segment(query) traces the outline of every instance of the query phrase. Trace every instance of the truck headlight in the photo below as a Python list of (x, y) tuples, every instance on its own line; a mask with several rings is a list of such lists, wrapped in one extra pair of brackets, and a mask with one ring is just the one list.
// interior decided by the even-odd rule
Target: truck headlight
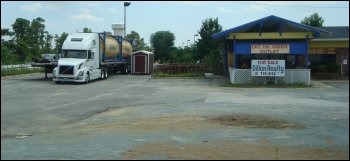
[(55, 75), (56, 75), (56, 68), (54, 68), (52, 74)]
[(84, 75), (84, 71), (80, 71), (78, 74), (78, 76), (83, 76)]

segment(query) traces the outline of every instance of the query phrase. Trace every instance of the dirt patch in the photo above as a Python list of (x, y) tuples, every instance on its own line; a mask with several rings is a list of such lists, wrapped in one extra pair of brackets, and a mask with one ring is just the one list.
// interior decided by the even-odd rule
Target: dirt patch
[(154, 159), (158, 158), (169, 159), (184, 159), (195, 160), (232, 159), (236, 160), (247, 159), (263, 159), (270, 160), (283, 159), (324, 160), (335, 160), (342, 159), (347, 160), (349, 157), (347, 153), (339, 151), (335, 148), (308, 148), (300, 146), (284, 146), (262, 145), (256, 145), (238, 144), (231, 141), (218, 141), (214, 142), (208, 141), (210, 142), (203, 142), (199, 144), (175, 144), (167, 142), (162, 142), (151, 144), (145, 144), (138, 146), (123, 153), (119, 159), (127, 160), (140, 159)]
[(235, 115), (230, 115), (218, 116), (207, 119), (211, 123), (224, 125), (241, 127), (256, 128), (262, 128), (281, 129), (302, 129), (306, 126), (296, 123), (289, 122), (278, 118), (268, 117), (269, 116), (255, 115), (237, 114)]
[[(162, 117), (142, 118), (138, 118), (126, 120), (116, 122), (112, 122), (90, 125), (84, 125), (70, 126), (69, 129), (75, 131), (93, 132), (98, 131), (112, 131), (139, 132), (137, 133), (165, 130), (181, 130), (185, 132), (191, 132), (196, 129), (199, 130), (206, 126), (211, 125), (211, 124), (206, 123), (204, 118), (197, 117), (175, 116), (164, 116)], [(104, 114), (105, 116), (108, 114)]]
[[(203, 117), (195, 116), (165, 116), (159, 117), (141, 118), (143, 117), (135, 118), (129, 118), (124, 120), (114, 121), (102, 122), (98, 124), (81, 124), (81, 122), (69, 127), (70, 130), (87, 132), (92, 131), (115, 131), (136, 132), (140, 133), (145, 132), (165, 130), (171, 130), (189, 132), (194, 132), (200, 130), (205, 130), (209, 128), (214, 128), (219, 125), (223, 125), (235, 127), (258, 128), (283, 129), (302, 129), (306, 126), (299, 124), (285, 121), (281, 119), (265, 116), (257, 115), (252, 115), (238, 114), (236, 115), (214, 116)], [(111, 112), (106, 112), (102, 113), (97, 116), (101, 121), (104, 118), (111, 118), (129, 111), (113, 111)]]

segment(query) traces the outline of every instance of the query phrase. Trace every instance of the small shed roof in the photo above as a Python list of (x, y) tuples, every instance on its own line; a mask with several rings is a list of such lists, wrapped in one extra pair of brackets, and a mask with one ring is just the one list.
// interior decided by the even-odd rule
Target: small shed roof
[(135, 54), (139, 53), (143, 53), (149, 55), (154, 53), (144, 50), (138, 50), (140, 51), (133, 52), (132, 55)]
[(315, 33), (315, 37), (319, 37), (322, 31), (324, 33), (330, 34), (330, 32), (326, 31), (325, 30), (316, 28), (306, 25), (295, 22), (279, 17), (272, 15), (267, 17), (266, 17), (250, 22), (246, 24), (223, 31), (212, 35), (212, 38), (217, 39), (218, 39), (231, 33), (244, 32), (297, 32), (308, 32), (310, 31)]

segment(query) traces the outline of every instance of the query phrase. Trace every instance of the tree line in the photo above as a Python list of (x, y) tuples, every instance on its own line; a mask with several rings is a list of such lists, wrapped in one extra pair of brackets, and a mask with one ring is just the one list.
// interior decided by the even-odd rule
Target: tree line
[[(128, 40), (132, 46), (134, 51), (142, 50), (153, 51), (155, 55), (155, 60), (161, 63), (195, 63), (199, 62), (209, 64), (215, 73), (221, 73), (223, 60), (222, 55), (223, 45), (224, 44), (212, 39), (211, 35), (222, 31), (222, 27), (219, 23), (217, 18), (206, 18), (202, 23), (201, 27), (197, 32), (200, 37), (197, 42), (185, 47), (175, 47), (174, 43), (176, 38), (174, 34), (170, 31), (158, 31), (150, 35), (150, 45), (146, 44), (144, 41), (136, 31), (132, 31), (126, 35), (126, 40)], [(69, 34), (64, 32), (62, 34), (53, 36), (49, 32), (45, 30), (44, 19), (39, 17), (31, 21), (21, 18), (17, 18), (14, 24), (12, 24), (12, 31), (6, 28), (1, 30), (1, 59), (3, 64), (11, 64), (36, 61), (45, 53), (58, 53), (62, 47), (63, 43)], [(322, 26), (324, 20), (316, 12), (309, 17), (305, 17), (300, 23), (308, 25), (315, 27), (319, 27)], [(88, 33), (92, 32), (92, 30), (85, 27), (82, 32)], [(55, 42), (55, 48), (50, 47), (53, 39)], [(12, 38), (5, 40), (2, 38), (7, 36)], [(107, 34), (112, 34), (111, 32), (107, 32)]]
[[(39, 17), (30, 21), (23, 18), (17, 18), (12, 25), (12, 31), (8, 28), (1, 29), (1, 60), (2, 64), (14, 64), (38, 61), (41, 57), (42, 54), (51, 53), (59, 53), (63, 44), (69, 33), (64, 32), (60, 35), (55, 34), (54, 36), (47, 31), (45, 27), (45, 20)], [(198, 32), (201, 37), (196, 44), (182, 48), (182, 47), (174, 47), (175, 35), (169, 31), (159, 31), (152, 34), (150, 38), (150, 44), (146, 44), (144, 40), (135, 30), (126, 35), (126, 39), (129, 41), (133, 48), (133, 51), (143, 50), (152, 51), (155, 53), (155, 58), (162, 63), (193, 63), (199, 60), (204, 60), (208, 63), (212, 60), (219, 60), (218, 54), (219, 44), (211, 39), (211, 35), (221, 31), (222, 27), (218, 23), (218, 19), (209, 18), (203, 22), (203, 26)], [(91, 29), (86, 27), (82, 29), (84, 33), (92, 33)], [(53, 40), (55, 44), (53, 49), (51, 44)], [(111, 32), (107, 32), (107, 34), (112, 34)]]
[[(1, 64), (15, 64), (36, 61), (40, 59), (42, 54), (49, 53), (56, 53), (61, 49), (62, 45), (68, 34), (64, 32), (60, 35), (55, 34), (54, 36), (45, 30), (45, 20), (40, 17), (38, 17), (30, 21), (23, 18), (17, 18), (12, 25), (12, 31), (8, 28), (1, 28)], [(55, 48), (52, 48), (51, 44), (54, 39), (55, 43)]]

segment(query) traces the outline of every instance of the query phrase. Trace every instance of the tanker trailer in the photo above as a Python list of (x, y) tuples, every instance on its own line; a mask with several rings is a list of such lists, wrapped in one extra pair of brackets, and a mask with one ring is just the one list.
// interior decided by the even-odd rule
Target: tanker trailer
[(104, 33), (71, 33), (64, 42), (62, 46), (62, 57), (59, 59), (57, 67), (53, 69), (53, 81), (57, 83), (64, 82), (83, 82), (87, 83), (92, 80), (97, 79), (108, 79), (108, 73), (120, 71), (122, 74), (130, 72), (130, 63), (132, 49), (131, 44), (119, 36), (111, 36)]
[[(120, 61), (119, 48), (120, 43), (118, 43), (118, 40), (110, 35), (106, 35), (106, 40), (104, 45), (104, 41), (100, 41), (100, 53), (104, 53), (103, 50), (105, 44), (105, 61), (109, 62)], [(130, 43), (124, 39), (122, 41), (122, 59), (130, 60), (131, 59), (132, 47)], [(103, 56), (102, 54), (101, 56)]]

